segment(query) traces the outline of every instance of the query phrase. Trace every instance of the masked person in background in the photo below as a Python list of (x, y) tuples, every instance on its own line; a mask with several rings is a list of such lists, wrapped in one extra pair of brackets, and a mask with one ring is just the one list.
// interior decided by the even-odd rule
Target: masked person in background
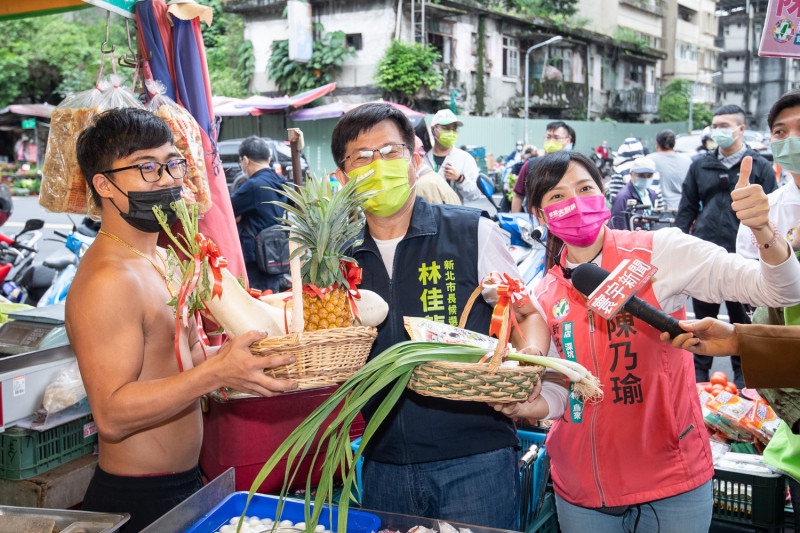
[(420, 156), (421, 161), (416, 182), (416, 194), (430, 203), (457, 205), (461, 205), (461, 202), (456, 192), (449, 185), (447, 181), (429, 167), (424, 158), (425, 154), (422, 141), (419, 137), (415, 137), (415, 153)]
[[(742, 160), (746, 157), (752, 157), (752, 168), (750, 182), (761, 186), (766, 194), (776, 189), (776, 181), (771, 164), (743, 142), (745, 123), (744, 111), (736, 105), (726, 105), (716, 110), (713, 117), (710, 136), (719, 147), (693, 160), (682, 186), (682, 193), (675, 224), (681, 230), (723, 247), (729, 252), (736, 252), (736, 236), (739, 229), (739, 220), (731, 207), (730, 196), (739, 178)], [(717, 317), (722, 302), (693, 299), (693, 308), (697, 319), (708, 317)], [(725, 301), (731, 323), (751, 323), (743, 305), (737, 302)], [(710, 357), (695, 355), (696, 378), (698, 382), (708, 381), (712, 361)], [(731, 362), (734, 373), (734, 381), (739, 388), (744, 386), (739, 357), (732, 357)]]
[[(790, 254), (788, 242), (760, 250), (760, 262), (751, 261), (671, 227), (654, 231), (621, 231), (604, 226), (610, 214), (605, 204), (600, 173), (591, 160), (577, 152), (556, 152), (540, 158), (532, 169), (533, 185), (528, 197), (529, 213), (547, 226), (547, 273), (532, 292), (549, 326), (553, 342), (548, 355), (572, 360), (596, 371), (605, 393), (599, 403), (579, 402), (570, 395), (549, 394), (554, 383), (545, 382), (538, 400), (496, 406), (510, 416), (555, 420), (547, 439), (561, 532), (568, 533), (616, 533), (635, 530), (639, 533), (708, 533), (713, 507), (712, 480), (714, 468), (695, 383), (693, 361), (688, 353), (662, 343), (658, 330), (623, 309), (608, 321), (587, 307), (587, 298), (572, 285), (578, 274), (572, 270), (582, 263), (594, 263), (611, 272), (624, 260), (645, 262), (657, 267), (657, 274), (640, 289), (636, 296), (676, 318), (684, 318), (687, 295), (712, 300), (740, 299), (755, 304), (800, 301), (800, 265)], [(743, 223), (752, 229), (759, 243), (768, 243), (774, 236), (765, 211), (767, 200), (759, 185), (748, 185), (747, 159), (735, 190), (728, 196)]]
[[(101, 208), (101, 227), (97, 239), (83, 256), (66, 300), (66, 330), (77, 359), (99, 435), (99, 461), (83, 499), (83, 510), (130, 513), (131, 518), (121, 531), (136, 533), (204, 486), (197, 464), (204, 432), (199, 397), (223, 386), (265, 397), (297, 386), (291, 382), (267, 377), (262, 370), (291, 363), (295, 358), (282, 355), (265, 358), (253, 357), (248, 346), (265, 335), (254, 330), (232, 339), (223, 346), (202, 348), (194, 317), (176, 339), (174, 309), (166, 303), (177, 296), (182, 281), (179, 271), (172, 272), (156, 242), (160, 228), (152, 208), (159, 205), (172, 223), (177, 217), (169, 205), (179, 199), (187, 163), (176, 150), (170, 128), (164, 120), (144, 110), (125, 108), (103, 112), (77, 138), (76, 157), (94, 200)], [(180, 352), (181, 373), (176, 355), (176, 341)]]
[[(630, 218), (636, 215), (649, 215), (659, 204), (658, 193), (650, 187), (654, 183), (655, 167), (654, 161), (647, 156), (635, 159), (630, 170), (630, 181), (616, 197), (611, 210), (611, 217), (608, 226), (614, 229), (629, 229)], [(629, 209), (628, 200), (634, 200), (636, 205), (643, 205), (644, 207), (633, 210)], [(646, 225), (639, 229), (650, 229)]]
[[(366, 203), (366, 225), (363, 242), (351, 252), (364, 272), (361, 287), (379, 293), (389, 304), (389, 315), (380, 327), (369, 357), (374, 357), (389, 347), (407, 339), (403, 324), (403, 316), (428, 317), (455, 325), (473, 290), (492, 271), (520, 276), (497, 227), (477, 209), (429, 203), (415, 195), (415, 185), (421, 160), (413, 151), (414, 131), (403, 113), (389, 104), (374, 103), (361, 106), (341, 116), (332, 133), (331, 150), (338, 167), (336, 175), (344, 183), (352, 179), (361, 180), (360, 189), (378, 192)], [(505, 529), (516, 529), (518, 520), (517, 501), (519, 482), (516, 429), (513, 421), (483, 403), (454, 401), (418, 395), (407, 388), (364, 451), (362, 506), (367, 508)], [(532, 306), (514, 307), (524, 340), (515, 329), (512, 338), (515, 346), (524, 346), (529, 353), (548, 348), (549, 334), (545, 324)], [(465, 327), (478, 332), (488, 332), (496, 295), (478, 296)], [(361, 412), (369, 420), (384, 395), (378, 395)]]
[(447, 180), (457, 193), (462, 203), (466, 201), (476, 200), (481, 194), (477, 186), (477, 179), (479, 170), (474, 158), (467, 152), (455, 146), (458, 136), (458, 129), (464, 125), (450, 109), (442, 109), (437, 112), (432, 119), (431, 130), (434, 141), (433, 149), (426, 154), (426, 162), (434, 171)]
[[(576, 134), (573, 128), (561, 120), (547, 123), (543, 147), (545, 153), (549, 153), (564, 150), (569, 151), (573, 149), (576, 141)], [(529, 186), (527, 179), (530, 173), (530, 169), (535, 162), (535, 158), (531, 158), (523, 166), (514, 185), (511, 212), (522, 212), (527, 189)]]

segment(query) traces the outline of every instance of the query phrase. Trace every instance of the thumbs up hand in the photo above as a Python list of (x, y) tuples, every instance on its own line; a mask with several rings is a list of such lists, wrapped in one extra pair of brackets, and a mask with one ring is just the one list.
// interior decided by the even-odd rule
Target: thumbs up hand
[(769, 224), (769, 204), (767, 196), (759, 184), (750, 184), (750, 176), (752, 169), (752, 157), (748, 156), (741, 161), (739, 179), (731, 195), (733, 201), (731, 206), (740, 222), (752, 229), (758, 239), (760, 231), (765, 231), (764, 238), (759, 238), (759, 242), (768, 242), (772, 236)]

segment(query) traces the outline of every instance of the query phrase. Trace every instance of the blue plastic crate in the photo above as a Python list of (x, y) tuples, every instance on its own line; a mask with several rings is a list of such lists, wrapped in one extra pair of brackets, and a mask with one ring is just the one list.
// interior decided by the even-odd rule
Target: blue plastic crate
[[(224, 499), (215, 507), (188, 529), (184, 533), (214, 533), (224, 525), (228, 524), (231, 518), (240, 516), (245, 507), (248, 493), (243, 491), (231, 494)], [(373, 514), (358, 510), (350, 509), (348, 513), (348, 522), (347, 529), (348, 533), (376, 533), (380, 528), (381, 521), (379, 517)], [(247, 509), (247, 516), (257, 516), (261, 518), (275, 518), (279, 498), (276, 496), (255, 494), (252, 499)], [(290, 520), (295, 523), (304, 521), (304, 501), (287, 499), (279, 520)], [(319, 523), (330, 529), (330, 520), (329, 507), (325, 504)], [(334, 528), (338, 519), (338, 508), (334, 507), (333, 512)]]

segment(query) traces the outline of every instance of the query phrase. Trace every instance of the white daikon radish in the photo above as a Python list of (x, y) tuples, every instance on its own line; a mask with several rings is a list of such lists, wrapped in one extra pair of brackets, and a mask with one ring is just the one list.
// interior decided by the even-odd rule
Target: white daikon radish
[[(359, 291), (361, 298), (354, 300), (361, 319), (354, 322), (354, 326), (363, 326), (376, 327), (384, 321), (388, 313), (388, 304), (376, 293), (372, 291), (361, 289)], [(259, 299), (263, 302), (283, 312), (285, 308), (290, 317), (292, 308), (291, 301), (287, 303), (285, 300), (291, 297), (291, 292), (286, 292), (262, 295)]]
[[(286, 334), (283, 312), (253, 297), (240, 285), (238, 281), (226, 268), (222, 268), (222, 294), (220, 298), (214, 297), (204, 301), (208, 311), (212, 316), (215, 322), (232, 338), (252, 330), (258, 330), (265, 331), (268, 336), (278, 336)], [(208, 282), (212, 287), (215, 281), (208, 278)], [(210, 278), (212, 269), (205, 269)]]
[(375, 292), (367, 290), (359, 290), (361, 298), (355, 300), (361, 318), (360, 323), (357, 319), (354, 325), (376, 327), (384, 321), (388, 313), (388, 304), (384, 299)]

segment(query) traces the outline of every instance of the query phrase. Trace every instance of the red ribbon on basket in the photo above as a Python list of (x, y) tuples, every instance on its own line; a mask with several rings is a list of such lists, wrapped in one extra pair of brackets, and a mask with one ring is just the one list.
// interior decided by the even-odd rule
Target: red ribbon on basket
[(179, 291), (176, 315), (175, 349), (179, 372), (183, 372), (183, 366), (180, 356), (180, 326), (188, 327), (188, 298), (198, 283), (202, 271), (203, 259), (207, 257), (214, 279), (214, 286), (212, 292), (212, 298), (215, 296), (220, 297), (222, 293), (222, 276), (221, 269), (227, 265), (227, 261), (213, 241), (198, 233), (195, 237), (200, 249), (199, 253), (192, 256), (194, 267), (192, 274), (184, 279)]
[(489, 335), (494, 335), (507, 346), (511, 328), (508, 329), (504, 340), (499, 337), (505, 312), (508, 311), (513, 325), (524, 339), (524, 336), (521, 331), (512, 308), (508, 308), (513, 301), (517, 306), (526, 304), (530, 302), (530, 298), (525, 291), (525, 284), (521, 279), (512, 277), (504, 273), (492, 272), (481, 281), (482, 287), (496, 286), (498, 299), (493, 311), (490, 326)]
[(215, 296), (220, 297), (222, 293), (222, 276), (221, 269), (227, 266), (228, 262), (226, 258), (221, 253), (216, 244), (201, 233), (198, 233), (195, 238), (199, 245), (201, 251), (200, 258), (207, 257), (214, 279), (214, 286), (212, 292), (212, 298)]
[(347, 292), (351, 310), (355, 319), (360, 322), (360, 316), (355, 300), (361, 298), (357, 285), (362, 282), (362, 269), (354, 262), (341, 261), (340, 266), (343, 274), (347, 282)]

